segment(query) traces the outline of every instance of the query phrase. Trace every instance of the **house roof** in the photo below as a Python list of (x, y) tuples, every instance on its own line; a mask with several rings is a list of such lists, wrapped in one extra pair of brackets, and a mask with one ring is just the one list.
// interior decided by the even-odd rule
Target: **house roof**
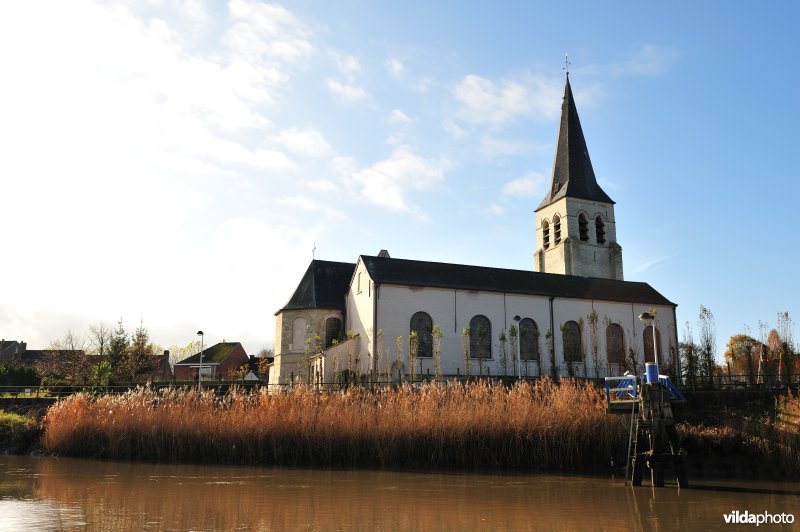
[(537, 209), (537, 211), (564, 197), (570, 197), (614, 204), (614, 202), (602, 189), (597, 182), (593, 169), (574, 100), (568, 76), (567, 75), (561, 113), (561, 118), (553, 168), (551, 186), (547, 194)]
[(362, 259), (371, 278), (377, 283), (481, 291), (499, 292), (564, 298), (585, 299), (619, 302), (677, 306), (646, 283), (515, 270), (444, 263), (387, 258), (361, 255)]
[[(207, 348), (203, 350), (203, 364), (219, 364), (238, 347), (242, 347), (239, 342), (223, 342)], [(175, 364), (176, 365), (192, 365), (199, 364), (200, 360), (200, 354), (199, 352)]]
[(319, 308), (344, 309), (344, 297), (347, 292), (356, 264), (318, 260), (312, 261), (289, 301), (281, 310)]

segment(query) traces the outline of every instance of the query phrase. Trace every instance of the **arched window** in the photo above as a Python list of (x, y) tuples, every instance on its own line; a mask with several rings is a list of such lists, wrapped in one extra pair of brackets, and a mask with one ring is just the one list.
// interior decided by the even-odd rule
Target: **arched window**
[(342, 322), (339, 318), (331, 317), (326, 320), (325, 348), (332, 346), (334, 340), (338, 341), (341, 337)]
[(519, 322), (520, 359), (528, 361), (539, 359), (539, 332), (535, 321), (529, 318), (525, 318)]
[(486, 316), (480, 315), (476, 315), (470, 321), (470, 356), (473, 358), (483, 358), (481, 359), (491, 358), (491, 325), (489, 320)]
[(549, 223), (546, 219), (542, 222), (543, 238), (543, 248), (548, 249), (550, 245), (550, 230)]
[(292, 323), (292, 340), (290, 350), (294, 352), (305, 351), (305, 345), (308, 329), (307, 320), (303, 317), (296, 317)]
[(581, 341), (580, 326), (574, 321), (567, 321), (562, 327), (562, 338), (565, 362), (582, 362)]
[(607, 327), (606, 334), (606, 340), (607, 362), (610, 364), (616, 364), (623, 365), (625, 362), (624, 337), (623, 328), (618, 324), (612, 323)]
[(433, 324), (430, 315), (424, 312), (417, 312), (411, 317), (410, 324), (410, 332), (417, 332), (419, 343), (417, 357), (432, 357), (432, 328)]
[(558, 245), (561, 241), (561, 226), (560, 217), (556, 214), (553, 219), (554, 233), (554, 237), (555, 245)]
[(599, 245), (605, 243), (605, 234), (604, 223), (601, 216), (598, 215), (595, 220), (596, 236), (596, 240)]
[[(653, 326), (648, 326), (644, 328), (643, 337), (644, 350), (645, 358), (645, 362), (655, 362), (653, 339)], [(662, 348), (661, 337), (660, 331), (656, 327), (656, 340), (660, 357), (664, 358), (664, 352)]]
[(578, 220), (579, 224), (579, 237), (581, 241), (589, 241), (588, 226), (588, 219), (585, 213), (580, 213)]

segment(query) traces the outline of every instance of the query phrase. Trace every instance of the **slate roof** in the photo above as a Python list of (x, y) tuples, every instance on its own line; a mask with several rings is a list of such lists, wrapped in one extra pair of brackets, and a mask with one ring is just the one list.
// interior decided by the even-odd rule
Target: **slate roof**
[(608, 203), (615, 203), (601, 188), (596, 180), (571, 89), (568, 76), (567, 76), (561, 112), (561, 118), (553, 168), (551, 186), (548, 192), (537, 211), (564, 197), (578, 198)]
[(496, 292), (618, 302), (677, 306), (646, 283), (535, 272), (466, 265), (386, 258), (362, 255), (361, 258), (371, 278), (377, 283), (440, 288)]
[(308, 268), (289, 301), (281, 310), (317, 308), (337, 309), (344, 310), (344, 299), (347, 292), (356, 264), (318, 260), (312, 260)]
[[(238, 342), (223, 342), (207, 348), (203, 349), (203, 364), (219, 364), (235, 349), (242, 345)], [(200, 360), (200, 352), (176, 363), (175, 365), (188, 365), (199, 364)]]

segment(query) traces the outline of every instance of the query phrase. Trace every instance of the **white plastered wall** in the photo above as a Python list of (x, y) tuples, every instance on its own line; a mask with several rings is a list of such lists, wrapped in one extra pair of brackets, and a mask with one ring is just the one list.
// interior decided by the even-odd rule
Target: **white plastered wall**
[[(484, 375), (488, 367), (492, 375), (501, 375), (499, 332), (517, 324), (513, 317), (530, 318), (536, 322), (539, 333), (540, 365), (533, 362), (521, 365), (522, 375), (553, 374), (547, 336), (550, 327), (550, 301), (549, 297), (433, 288), (421, 288), (393, 285), (381, 285), (379, 289), (377, 323), (383, 337), (383, 348), (377, 371), (384, 374), (396, 359), (395, 339), (402, 335), (404, 365), (408, 373), (409, 332), (411, 315), (419, 311), (427, 312), (443, 331), (442, 352), (442, 370), (445, 375), (465, 374), (462, 338), (462, 329), (468, 326), (471, 318), (479, 314), (485, 315), (491, 322), (492, 357), (484, 360)], [(609, 369), (606, 363), (606, 325), (612, 322), (621, 324), (624, 334), (625, 351), (632, 347), (642, 366), (644, 355), (642, 336), (645, 325), (638, 320), (638, 315), (651, 307), (657, 310), (657, 326), (661, 332), (661, 343), (658, 347), (659, 359), (664, 363), (670, 349), (675, 347), (675, 325), (672, 307), (598, 301), (554, 298), (553, 305), (555, 363), (560, 375), (568, 374), (563, 355), (563, 341), (560, 328), (567, 321), (583, 322), (581, 341), (585, 358), (584, 365), (574, 365), (575, 373), (582, 376), (604, 376)], [(592, 335), (588, 318), (594, 310), (597, 314), (597, 342), (598, 364), (592, 357)], [(415, 372), (434, 374), (433, 358), (419, 358)], [(365, 332), (370, 326), (359, 326), (355, 314), (348, 309), (349, 327)], [(507, 344), (507, 375), (515, 375), (518, 369), (511, 366), (511, 345)], [(478, 374), (478, 360), (472, 359), (472, 374)]]

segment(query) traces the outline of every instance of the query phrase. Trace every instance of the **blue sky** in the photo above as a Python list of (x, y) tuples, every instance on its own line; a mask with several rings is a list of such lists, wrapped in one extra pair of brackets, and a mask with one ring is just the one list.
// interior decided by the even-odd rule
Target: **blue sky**
[(92, 322), (124, 320), (130, 329), (142, 320), (157, 343), (185, 345), (203, 328), (207, 341), (241, 340), (250, 353), (274, 341), (274, 312), (284, 304), (312, 257), (347, 262), (385, 247), (395, 257), (532, 270), (535, 247), (534, 214), (549, 181), (562, 94), (564, 52), (569, 52), (572, 85), (595, 172), (616, 205), (617, 231), (627, 280), (646, 281), (678, 304), (678, 321), (696, 323), (700, 303), (714, 311), (720, 347), (746, 324), (757, 334), (759, 319), (775, 326), (778, 311), (798, 312), (796, 201), (798, 190), (796, 28), (800, 8), (791, 3), (678, 2), (657, 6), (632, 3), (425, 2), (307, 1), (279, 4), (250, 1), (151, 0), (115, 2), (17, 2), (0, 5), (0, 140), (4, 149), (0, 162), (0, 232), (5, 249), (0, 288), (0, 335), (40, 348), (69, 328), (82, 333)]

